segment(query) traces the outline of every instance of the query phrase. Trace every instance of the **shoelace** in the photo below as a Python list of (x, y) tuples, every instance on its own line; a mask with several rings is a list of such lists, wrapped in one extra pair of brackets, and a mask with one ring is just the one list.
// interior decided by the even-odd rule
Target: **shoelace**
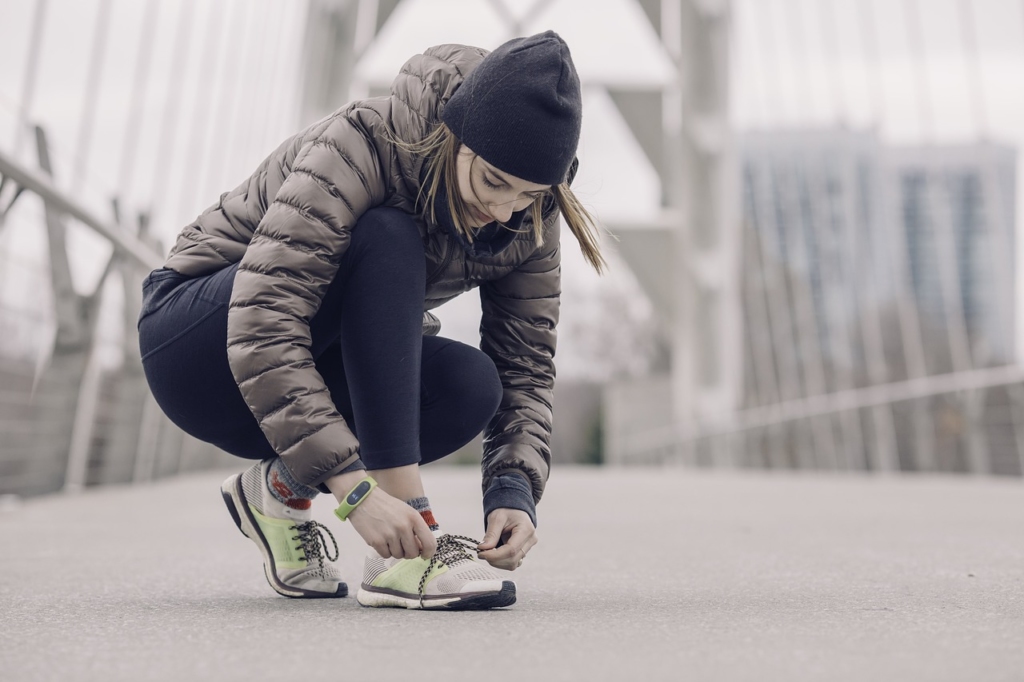
[[(293, 526), (299, 533), (291, 538), (300, 541), (301, 545), (295, 549), (303, 549), (307, 562), (311, 563), (314, 558), (318, 563), (318, 569), (320, 576), (326, 578), (324, 564), (325, 554), (328, 561), (336, 561), (339, 557), (339, 550), (335, 538), (329, 529), (319, 522), (313, 520)], [(334, 547), (334, 557), (326, 550), (326, 541), (323, 535), (324, 531), (329, 536)]]
[(472, 562), (474, 555), (469, 550), (476, 552), (479, 541), (466, 536), (446, 534), (442, 534), (437, 540), (437, 549), (428, 564), (420, 580), (418, 590), (420, 596), (419, 601), (421, 609), (424, 605), (426, 580), (436, 564), (443, 563), (449, 566), (453, 566), (468, 560)]

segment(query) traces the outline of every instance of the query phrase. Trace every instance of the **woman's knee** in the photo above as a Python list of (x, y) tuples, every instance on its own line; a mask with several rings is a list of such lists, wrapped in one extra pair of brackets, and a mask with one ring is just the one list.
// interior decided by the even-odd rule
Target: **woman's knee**
[(480, 351), (467, 345), (439, 337), (424, 337), (422, 381), (423, 385), (421, 423), (421, 446), (422, 464), (434, 461), (448, 455), (469, 442), (484, 429), (496, 411), (501, 401), (502, 387), (493, 361)]
[(473, 348), (469, 348), (472, 353), (472, 360), (466, 360), (469, 368), (465, 376), (470, 379), (472, 388), (467, 387), (467, 391), (473, 394), (474, 399), (480, 408), (483, 422), (489, 421), (499, 407), (502, 398), (503, 388), (494, 361), (482, 352)]
[(453, 409), (468, 421), (479, 424), (481, 430), (497, 410), (502, 396), (502, 386), (494, 362), (483, 352), (465, 344), (444, 339), (447, 343), (433, 353), (424, 348), (424, 368), (431, 366), (432, 384), (448, 396), (448, 400), (459, 405)]

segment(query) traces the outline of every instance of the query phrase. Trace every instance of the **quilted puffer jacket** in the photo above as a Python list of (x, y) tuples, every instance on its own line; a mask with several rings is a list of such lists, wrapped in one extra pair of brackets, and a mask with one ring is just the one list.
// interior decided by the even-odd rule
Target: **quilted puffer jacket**
[(375, 206), (395, 207), (415, 216), (426, 248), (427, 274), (425, 312), (478, 285), (482, 301), (481, 348), (495, 363), (504, 389), (499, 409), (485, 430), (482, 484), (486, 492), (496, 481), (513, 479), (538, 502), (549, 474), (551, 411), (560, 279), (559, 225), (554, 205), (544, 208), (545, 245), (539, 249), (526, 229), (496, 253), (468, 249), (447, 230), (420, 215), (415, 204), (425, 170), (424, 159), (395, 144), (388, 130), (405, 143), (421, 140), (433, 129), (448, 98), (487, 52), (478, 48), (442, 44), (408, 60), (393, 83), (390, 95), (351, 103), (282, 143), (245, 182), (223, 196), (180, 233), (165, 266), (189, 276), (205, 275), (239, 261), (228, 317), (228, 359), (241, 392), (272, 446), (299, 481), (315, 487), (356, 460), (359, 442), (335, 407), (309, 352), (309, 325), (349, 243), (352, 229), (361, 214)]

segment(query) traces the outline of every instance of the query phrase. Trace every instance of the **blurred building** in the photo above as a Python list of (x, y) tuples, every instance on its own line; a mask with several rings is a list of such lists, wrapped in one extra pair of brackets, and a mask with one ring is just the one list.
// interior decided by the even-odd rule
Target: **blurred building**
[(606, 427), (610, 461), (680, 461), (697, 465), (861, 469), (970, 471), (1020, 474), (1023, 435), (1015, 417), (1024, 407), (1024, 396), (1007, 366), (1015, 365), (1015, 217), (1016, 151), (994, 143), (916, 147), (888, 147), (872, 132), (839, 128), (747, 133), (736, 140), (743, 233), (740, 260), (743, 359), (741, 397), (731, 422), (678, 424), (666, 410), (639, 408), (638, 396), (667, 395), (668, 376), (614, 386), (606, 395)]
[(873, 270), (886, 240), (880, 229), (882, 210), (882, 167), (878, 142), (871, 134), (823, 130), (819, 131), (748, 134), (740, 139), (742, 218), (745, 233), (742, 260), (745, 362), (743, 406), (764, 405), (872, 383), (867, 368), (877, 351), (863, 335), (861, 309), (878, 310), (886, 297)]
[(919, 148), (885, 147), (871, 132), (820, 130), (747, 134), (741, 138), (742, 195), (745, 238), (743, 275), (745, 344), (744, 406), (761, 405), (921, 376), (1008, 364), (1014, 362), (1015, 294), (1015, 151), (990, 143)]
[(1016, 153), (1008, 147), (987, 143), (956, 146), (902, 147), (886, 150), (886, 166), (894, 189), (898, 191), (898, 215), (906, 237), (910, 282), (920, 314), (922, 333), (930, 339), (925, 348), (929, 370), (933, 373), (1012, 363), (1015, 356), (1015, 221)]

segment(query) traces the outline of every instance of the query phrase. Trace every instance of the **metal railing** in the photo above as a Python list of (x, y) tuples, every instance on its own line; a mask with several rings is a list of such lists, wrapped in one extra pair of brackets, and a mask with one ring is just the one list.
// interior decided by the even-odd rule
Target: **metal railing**
[[(227, 455), (187, 437), (163, 416), (147, 388), (139, 354), (135, 324), (141, 305), (141, 280), (164, 261), (147, 230), (145, 216), (140, 216), (138, 232), (133, 234), (119, 221), (101, 219), (51, 182), (49, 148), (44, 130), (37, 126), (35, 132), (39, 171), (27, 168), (0, 150), (0, 197), (8, 196), (0, 220), (30, 193), (43, 201), (49, 259), (46, 268), (52, 295), (54, 328), (53, 345), (40, 366), (14, 358), (0, 359), (0, 494), (38, 494), (60, 490), (74, 491), (93, 483), (139, 482), (170, 473), (228, 462)], [(75, 221), (108, 240), (113, 249), (94, 290), (86, 296), (75, 291), (67, 248), (68, 221)], [(104, 366), (98, 355), (98, 322), (107, 282), (115, 272), (120, 277), (122, 332), (115, 341), (122, 359), (116, 367)], [(115, 218), (118, 214), (116, 202), (112, 205)]]
[[(724, 416), (717, 424), (669, 425), (620, 430), (606, 435), (608, 461), (620, 464), (675, 464), (705, 467), (769, 468), (864, 471), (923, 471), (1015, 476), (1024, 474), (1024, 370), (1016, 365), (927, 377), (829, 394), (744, 410)], [(629, 424), (628, 412), (658, 410), (657, 406), (639, 404), (627, 385), (609, 387), (605, 404), (618, 414), (608, 415), (608, 423)], [(813, 434), (824, 430), (840, 434), (844, 421), (857, 420), (866, 433), (858, 448), (827, 450), (816, 446)], [(894, 448), (881, 435), (877, 407), (884, 407), (895, 417), (886, 425), (893, 430)], [(921, 413), (930, 432), (925, 440), (916, 431)], [(654, 396), (668, 393), (666, 377), (662, 389), (645, 387), (645, 393)], [(926, 453), (921, 449), (922, 442), (930, 447)]]

